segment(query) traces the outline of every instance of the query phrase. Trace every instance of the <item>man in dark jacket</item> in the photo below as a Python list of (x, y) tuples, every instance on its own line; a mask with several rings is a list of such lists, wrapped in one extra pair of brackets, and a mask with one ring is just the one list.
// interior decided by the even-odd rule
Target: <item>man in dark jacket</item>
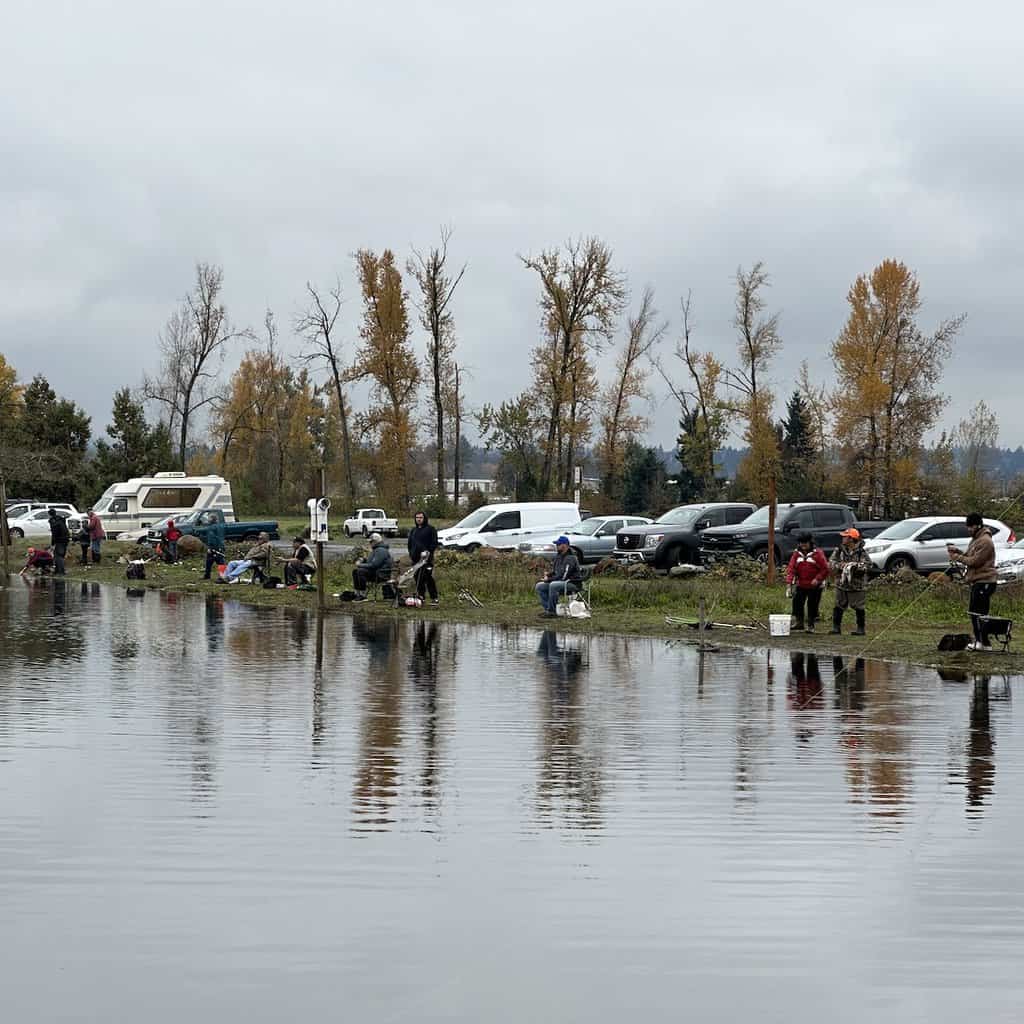
[(392, 561), (389, 547), (384, 542), (381, 534), (376, 532), (370, 535), (371, 553), (369, 558), (358, 562), (353, 570), (353, 584), (357, 600), (365, 600), (367, 587), (370, 582), (383, 581), (389, 579), (392, 571)]
[(200, 522), (200, 528), (197, 532), (206, 545), (206, 551), (204, 579), (209, 580), (211, 576), (211, 571), (214, 565), (225, 565), (227, 561), (226, 554), (226, 535), (223, 522), (212, 516), (209, 522)]
[(439, 544), (436, 528), (431, 525), (425, 512), (419, 510), (414, 517), (415, 525), (408, 538), (408, 553), (414, 565), (426, 555), (427, 559), (416, 574), (416, 590), (421, 599), (429, 592), (433, 605), (439, 604), (438, 593), (433, 573), (434, 563), (434, 556)]
[(555, 617), (558, 600), (562, 594), (578, 591), (582, 581), (582, 572), (576, 556), (571, 553), (569, 538), (563, 535), (558, 538), (555, 543), (557, 552), (550, 571), (535, 587), (543, 609), (540, 614), (544, 617)]
[(70, 540), (70, 535), (64, 517), (60, 516), (54, 508), (49, 508), (48, 521), (51, 534), (51, 547), (54, 559), (54, 567), (55, 575), (65, 576), (65, 558)]

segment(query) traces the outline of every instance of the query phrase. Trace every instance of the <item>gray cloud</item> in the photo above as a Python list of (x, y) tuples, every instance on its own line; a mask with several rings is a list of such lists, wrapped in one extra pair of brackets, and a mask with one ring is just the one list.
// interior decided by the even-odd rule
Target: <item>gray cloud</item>
[[(537, 336), (536, 287), (515, 257), (582, 233), (597, 233), (611, 243), (637, 294), (649, 282), (676, 330), (679, 295), (692, 288), (701, 344), (731, 356), (732, 273), (762, 258), (773, 275), (772, 306), (781, 310), (785, 349), (772, 375), (783, 396), (802, 358), (823, 378), (829, 371), (827, 348), (845, 317), (845, 294), (854, 277), (890, 255), (903, 259), (921, 275), (925, 326), (963, 310), (970, 318), (948, 376), (951, 423), (984, 394), (999, 414), (1005, 443), (1024, 442), (1014, 366), (1019, 332), (1024, 144), (1014, 126), (1024, 90), (1016, 68), (1021, 12), (1001, 4), (738, 4), (467, 3), (369, 5), (307, 0), (277, 11), (193, 0), (184, 3), (15, 5), (7, 20), (0, 72), (0, 347), (26, 377), (40, 370), (105, 425), (114, 388), (138, 381), (166, 315), (188, 288), (196, 259), (223, 263), (233, 318), (256, 326), (269, 305), (286, 325), (308, 279), (344, 279), (347, 325), (354, 339), (359, 305), (349, 254), (358, 247), (429, 245), (442, 222), (455, 225), (454, 255), (471, 265), (456, 308), (463, 359), (473, 367), (472, 401), (497, 399), (529, 383), (528, 352)], [(650, 436), (668, 445), (675, 435), (675, 410), (659, 398)]]

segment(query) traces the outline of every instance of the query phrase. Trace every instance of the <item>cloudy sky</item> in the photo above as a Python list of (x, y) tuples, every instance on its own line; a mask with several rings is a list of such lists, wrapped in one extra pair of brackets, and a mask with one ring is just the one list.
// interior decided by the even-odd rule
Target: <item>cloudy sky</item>
[[(920, 274), (926, 329), (960, 310), (970, 317), (947, 376), (952, 423), (984, 395), (1000, 416), (1003, 444), (1024, 444), (1024, 409), (1016, 367), (1022, 310), (1024, 140), (1019, 128), (1024, 86), (1018, 63), (1024, 14), (1010, 2), (710, 3), (476, 2), (390, 3), (300, 0), (270, 8), (221, 0), (69, 0), (48, 4), (7, 0), (0, 54), (0, 347), (24, 379), (39, 371), (106, 425), (113, 389), (136, 383), (155, 362), (154, 341), (168, 314), (189, 288), (197, 259), (224, 265), (227, 302), (236, 323), (257, 326), (269, 305), (286, 326), (299, 305), (305, 281), (343, 278), (346, 327), (354, 338), (359, 305), (350, 253), (359, 248), (428, 246), (443, 223), (454, 226), (453, 255), (470, 265), (455, 307), (463, 360), (472, 368), (471, 403), (499, 399), (527, 385), (538, 320), (535, 281), (516, 258), (579, 234), (598, 234), (610, 244), (636, 295), (649, 282), (677, 334), (679, 295), (692, 290), (700, 344), (732, 357), (732, 279), (737, 266), (766, 261), (786, 345), (772, 376), (783, 394), (803, 358), (820, 378), (829, 374), (827, 347), (845, 319), (845, 294), (854, 277), (888, 256), (902, 259)], [(669, 445), (675, 435), (675, 411), (661, 393), (652, 411), (651, 439)]]

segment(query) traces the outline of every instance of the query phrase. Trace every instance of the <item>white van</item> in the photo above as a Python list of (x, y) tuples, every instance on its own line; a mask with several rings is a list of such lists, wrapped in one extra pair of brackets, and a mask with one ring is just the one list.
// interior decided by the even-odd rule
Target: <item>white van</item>
[(484, 545), (500, 548), (515, 548), (522, 542), (533, 539), (538, 532), (551, 533), (558, 528), (568, 527), (579, 522), (581, 518), (578, 506), (570, 502), (529, 502), (525, 503), (499, 503), (482, 506), (469, 514), (452, 527), (437, 531), (441, 546), (472, 551)]
[(146, 529), (169, 516), (183, 515), (194, 510), (214, 508), (222, 511), (226, 522), (236, 522), (233, 506), (230, 483), (220, 476), (189, 476), (183, 472), (160, 472), (151, 477), (137, 478), (111, 485), (92, 507), (101, 519), (107, 536), (112, 538), (128, 531)]

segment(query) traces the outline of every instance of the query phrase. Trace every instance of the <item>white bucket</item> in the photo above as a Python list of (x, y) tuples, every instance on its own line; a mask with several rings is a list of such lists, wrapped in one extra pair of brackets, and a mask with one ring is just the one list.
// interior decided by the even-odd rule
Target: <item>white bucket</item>
[(783, 615), (769, 615), (769, 623), (770, 635), (775, 636), (790, 636), (791, 616), (788, 614)]

